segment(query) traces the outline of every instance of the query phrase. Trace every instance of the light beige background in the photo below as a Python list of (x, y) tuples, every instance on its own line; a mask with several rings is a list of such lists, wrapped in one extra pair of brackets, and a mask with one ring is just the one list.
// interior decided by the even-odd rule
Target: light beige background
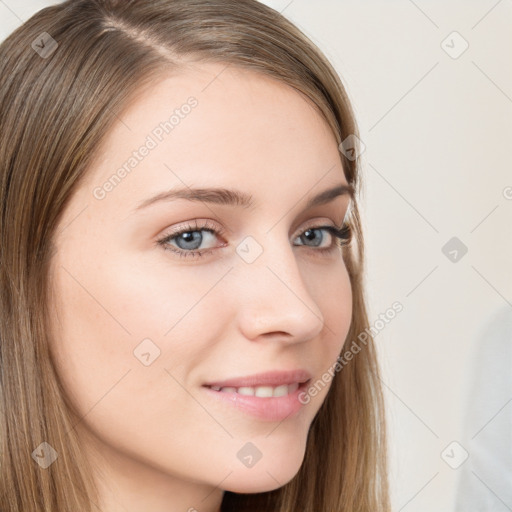
[[(464, 443), (464, 416), (479, 337), (490, 318), (499, 310), (512, 311), (512, 106), (512, 6), (511, 0), (452, 1), (264, 0), (302, 28), (327, 55), (341, 75), (355, 108), (365, 149), (361, 157), (365, 183), (363, 208), (367, 248), (367, 280), (371, 324), (397, 300), (405, 307), (376, 337), (380, 352), (389, 418), (392, 498), (395, 512), (455, 511), (455, 490), (461, 468), (452, 469), (440, 454), (453, 441)], [(0, 0), (0, 36), (1, 40), (40, 8), (55, 2), (44, 0)], [(440, 249), (454, 236), (466, 245), (469, 251), (455, 263), (449, 260)], [(450, 57), (461, 49), (465, 39), (469, 47), (457, 58)]]

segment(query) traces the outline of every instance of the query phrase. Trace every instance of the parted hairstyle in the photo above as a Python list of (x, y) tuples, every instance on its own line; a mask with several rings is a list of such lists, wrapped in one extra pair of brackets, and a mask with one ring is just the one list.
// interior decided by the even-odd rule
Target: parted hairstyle
[[(94, 159), (95, 151), (137, 92), (184, 62), (218, 62), (255, 71), (278, 80), (307, 96), (327, 121), (338, 143), (358, 133), (354, 112), (338, 74), (315, 44), (280, 13), (254, 0), (70, 0), (41, 10), (12, 33), (0, 46), (0, 507), (1, 512), (94, 512), (97, 495), (93, 477), (73, 426), (74, 420), (49, 350), (49, 266), (54, 251), (53, 240), (59, 217)], [(221, 511), (310, 512), (389, 512), (385, 411), (375, 344), (371, 335), (356, 356), (335, 375), (330, 389), (309, 430), (304, 460), (295, 478), (277, 490), (256, 494), (225, 492)], [(358, 160), (339, 152), (346, 178), (356, 191), (348, 218), (355, 242), (343, 254), (352, 287), (353, 313), (344, 348), (369, 326), (364, 287), (364, 245), (358, 202), (362, 184)], [(30, 455), (45, 440), (60, 454), (57, 461), (43, 470)], [(41, 50), (51, 42), (46, 33), (58, 44), (44, 55)]]

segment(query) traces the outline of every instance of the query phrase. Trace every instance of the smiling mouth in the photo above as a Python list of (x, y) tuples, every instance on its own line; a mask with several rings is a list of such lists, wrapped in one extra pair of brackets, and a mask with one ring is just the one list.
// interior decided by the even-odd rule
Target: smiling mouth
[(298, 372), (271, 372), (254, 376), (232, 379), (204, 384), (203, 387), (213, 401), (231, 407), (240, 412), (262, 421), (283, 421), (289, 418), (291, 422), (306, 404), (300, 400), (301, 394), (307, 392), (308, 387), (312, 381), (312, 375), (308, 372), (300, 371)]
[(208, 388), (221, 393), (232, 394), (236, 394), (246, 396), (252, 396), (262, 398), (266, 398), (281, 397), (293, 394), (300, 388), (305, 388), (311, 379), (309, 379), (302, 383), (296, 382), (289, 384), (285, 384), (277, 386), (259, 386), (251, 387), (247, 386), (237, 387), (228, 386), (224, 387), (216, 386), (205, 386)]

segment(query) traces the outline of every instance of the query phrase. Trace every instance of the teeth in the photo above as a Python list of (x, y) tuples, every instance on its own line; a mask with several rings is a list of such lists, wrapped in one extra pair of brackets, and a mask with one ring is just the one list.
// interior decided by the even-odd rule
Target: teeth
[(289, 389), (293, 386), (284, 385), (282, 385), (275, 388), (274, 388), (273, 392), (273, 396), (277, 397), (284, 396), (290, 392)]
[(274, 389), (271, 387), (256, 387), (255, 390), (254, 395), (258, 397), (272, 397)]
[[(255, 389), (250, 387), (239, 387), (237, 393), (243, 395), (250, 395), (254, 396), (255, 392)], [(221, 391), (222, 393), (222, 388)]]
[(269, 386), (249, 387), (242, 387), (238, 388), (232, 387), (227, 387), (211, 386), (211, 389), (226, 393), (237, 393), (241, 395), (261, 397), (265, 398), (274, 397), (281, 397), (293, 393), (298, 389), (299, 385), (298, 382), (290, 385), (282, 385), (274, 387)]

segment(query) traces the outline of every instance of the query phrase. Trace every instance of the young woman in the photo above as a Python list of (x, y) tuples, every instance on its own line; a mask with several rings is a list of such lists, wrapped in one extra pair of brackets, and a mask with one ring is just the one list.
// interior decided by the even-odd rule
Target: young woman
[(328, 61), (307, 37), (277, 12), (253, 0), (70, 0), (37, 13), (0, 45), (0, 238), (0, 437), (0, 508), (2, 512), (137, 511), (389, 512), (384, 412), (375, 347), (369, 332), (363, 285), (364, 249), (358, 206), (357, 126), (343, 85)]

